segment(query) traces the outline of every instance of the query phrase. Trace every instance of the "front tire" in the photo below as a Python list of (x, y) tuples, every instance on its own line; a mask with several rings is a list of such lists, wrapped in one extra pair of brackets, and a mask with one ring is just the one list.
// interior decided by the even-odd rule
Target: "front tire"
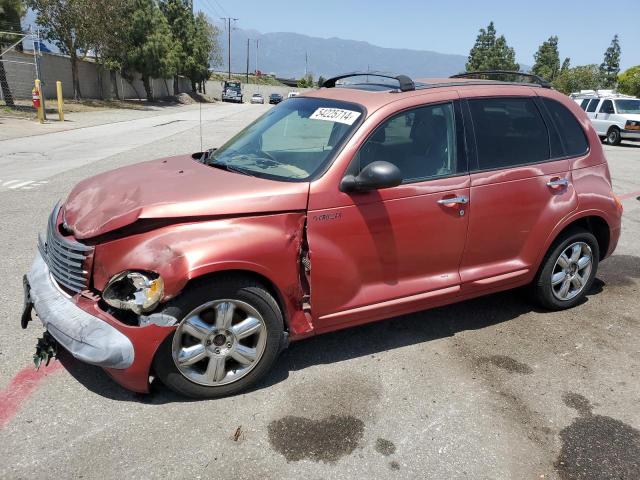
[(611, 145), (616, 146), (620, 144), (621, 142), (621, 134), (620, 130), (616, 127), (611, 127), (607, 133), (606, 139), (608, 144)]
[(178, 319), (179, 323), (175, 331), (159, 347), (153, 363), (155, 373), (166, 386), (177, 393), (194, 398), (215, 398), (235, 394), (255, 383), (268, 372), (278, 355), (283, 335), (283, 317), (276, 301), (265, 287), (247, 278), (230, 277), (219, 279), (212, 283), (202, 283), (186, 291), (167, 305), (163, 312)]
[(550, 310), (561, 310), (573, 307), (580, 303), (591, 287), (596, 274), (599, 261), (599, 246), (594, 235), (583, 229), (575, 229), (561, 235), (551, 246), (533, 283), (533, 291), (534, 297), (541, 306)]

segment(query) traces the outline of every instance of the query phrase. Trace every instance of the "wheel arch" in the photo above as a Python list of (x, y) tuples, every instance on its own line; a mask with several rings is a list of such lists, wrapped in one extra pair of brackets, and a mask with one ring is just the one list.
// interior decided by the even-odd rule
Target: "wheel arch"
[(603, 216), (595, 212), (587, 212), (580, 216), (570, 218), (564, 223), (557, 227), (546, 243), (544, 251), (540, 256), (538, 268), (540, 268), (540, 263), (553, 243), (562, 235), (568, 231), (576, 228), (581, 228), (587, 230), (595, 236), (598, 243), (599, 251), (599, 260), (604, 259), (609, 249), (611, 238), (610, 225)]
[(290, 314), (286, 298), (278, 286), (263, 272), (259, 272), (254, 269), (251, 269), (246, 267), (220, 268), (200, 273), (193, 276), (186, 283), (182, 290), (206, 283), (222, 279), (237, 278), (242, 278), (254, 281), (264, 287), (273, 297), (281, 310), (285, 331), (289, 331), (289, 324)]

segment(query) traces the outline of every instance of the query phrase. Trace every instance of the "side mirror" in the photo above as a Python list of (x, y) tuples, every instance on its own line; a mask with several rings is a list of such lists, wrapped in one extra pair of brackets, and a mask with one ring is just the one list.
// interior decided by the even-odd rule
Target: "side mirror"
[(367, 191), (393, 187), (400, 185), (403, 179), (402, 174), (396, 165), (383, 161), (375, 161), (364, 167), (360, 173), (356, 176), (352, 175), (348, 175), (344, 177), (340, 185), (340, 190), (344, 192), (357, 191)]

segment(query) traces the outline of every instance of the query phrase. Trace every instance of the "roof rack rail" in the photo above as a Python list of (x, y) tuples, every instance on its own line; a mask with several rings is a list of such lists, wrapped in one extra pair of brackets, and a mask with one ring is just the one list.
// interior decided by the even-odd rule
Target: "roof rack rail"
[(528, 82), (513, 82), (516, 83), (531, 83), (536, 84), (544, 88), (551, 88), (551, 84), (539, 76), (534, 74), (514, 71), (502, 70), (487, 70), (485, 71), (477, 71), (467, 72), (451, 76), (450, 78), (458, 78), (481, 79), (492, 80), (496, 78), (489, 78), (492, 77), (516, 76), (529, 79), (531, 80)]
[(398, 81), (399, 85), (399, 90), (403, 92), (415, 90), (415, 85), (412, 79), (405, 75), (399, 75), (395, 76), (388, 74), (377, 72), (358, 72), (357, 71), (336, 76), (328, 79), (323, 83), (322, 87), (329, 88), (334, 88), (337, 82), (346, 78), (361, 76), (372, 76), (393, 79)]

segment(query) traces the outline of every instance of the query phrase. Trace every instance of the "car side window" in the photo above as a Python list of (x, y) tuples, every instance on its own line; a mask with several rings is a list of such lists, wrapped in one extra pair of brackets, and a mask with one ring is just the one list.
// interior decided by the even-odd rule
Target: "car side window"
[(375, 161), (384, 161), (395, 164), (403, 174), (403, 183), (407, 183), (457, 174), (462, 168), (458, 161), (457, 142), (454, 108), (452, 102), (415, 108), (396, 115), (379, 125), (361, 147), (355, 158), (355, 175), (367, 165)]
[(532, 98), (523, 98), (506, 97), (498, 98), (469, 99), (468, 103), (470, 108), (476, 138), (478, 162), (478, 168), (482, 170), (502, 168), (508, 168), (520, 165), (540, 162), (550, 159), (550, 143), (547, 128), (539, 111)]
[(605, 100), (600, 108), (600, 113), (611, 114), (615, 113), (613, 105), (613, 102), (610, 100)]
[(542, 101), (551, 116), (552, 120), (558, 131), (562, 132), (562, 136), (561, 140), (564, 147), (564, 154), (567, 156), (578, 156), (586, 153), (589, 147), (585, 132), (574, 115), (563, 105), (560, 102), (547, 98), (542, 97)]
[(599, 99), (592, 99), (587, 107), (587, 112), (591, 113), (595, 112), (598, 105), (600, 101)]
[(588, 105), (590, 100), (589, 99), (585, 99), (580, 103), (580, 108), (581, 106), (582, 110), (586, 110), (587, 106)]

